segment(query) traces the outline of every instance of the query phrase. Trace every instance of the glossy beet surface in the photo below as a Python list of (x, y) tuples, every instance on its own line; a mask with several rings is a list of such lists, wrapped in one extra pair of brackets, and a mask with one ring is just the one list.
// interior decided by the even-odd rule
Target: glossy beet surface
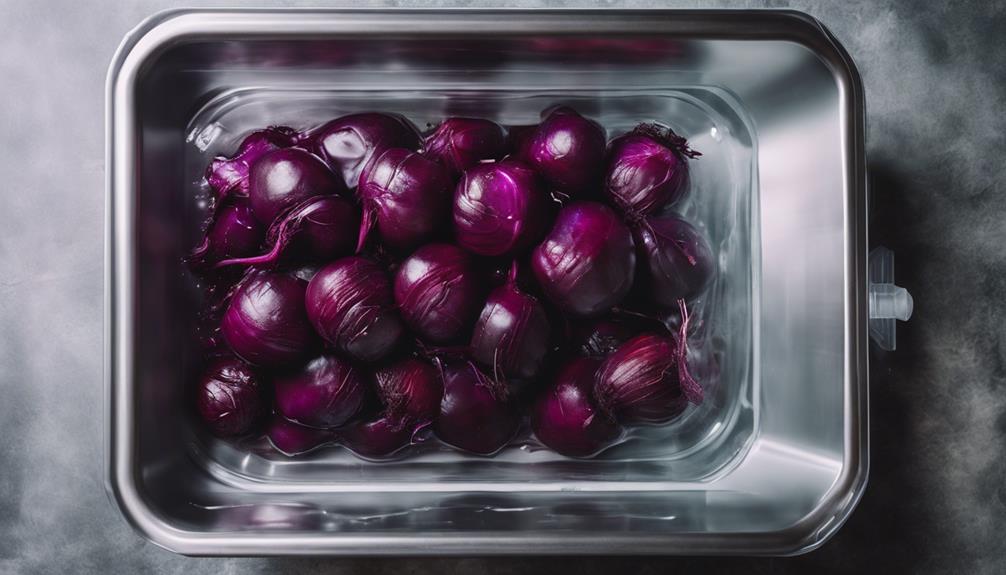
[[(716, 181), (703, 176), (690, 201), (690, 170), (699, 154), (668, 127), (644, 123), (608, 142), (605, 127), (566, 105), (549, 106), (535, 119), (521, 117), (529, 100), (502, 98), (486, 118), (436, 115), (436, 108), (464, 115), (475, 100), (451, 96), (433, 107), (398, 102), (426, 126), (422, 135), (405, 116), (375, 111), (348, 114), (311, 128), (304, 123), (321, 108), (296, 121), (302, 128), (271, 127), (250, 133), (206, 168), (198, 203), (210, 207), (200, 243), (183, 261), (203, 297), (193, 326), (207, 369), (197, 380), (197, 409), (208, 430), (221, 438), (265, 433), (252, 447), (259, 452), (266, 438), (277, 452), (293, 457), (329, 443), (342, 446), (360, 458), (384, 462), (429, 439), (469, 454), (489, 456), (510, 445), (535, 452), (540, 445), (567, 457), (590, 458), (621, 440), (624, 427), (669, 422), (718, 389), (724, 350), (733, 339), (711, 321), (720, 316), (719, 254), (704, 233), (707, 222), (717, 239), (733, 237), (720, 219), (690, 222), (677, 213), (709, 214), (708, 198), (699, 197)], [(582, 110), (621, 123), (631, 112), (615, 100), (587, 102)], [(694, 433), (690, 426), (667, 447), (675, 449)], [(633, 443), (659, 434), (632, 433)], [(430, 43), (449, 45), (453, 40), (430, 38)]]
[(395, 307), (390, 279), (383, 268), (369, 259), (353, 256), (338, 260), (321, 269), (312, 279), (307, 289), (306, 300), (307, 313), (311, 323), (323, 338), (341, 352), (362, 361), (376, 361), (391, 352), (399, 341), (404, 329)]
[(612, 141), (608, 154), (608, 165), (604, 180), (604, 190), (607, 198), (625, 214), (635, 217), (655, 213), (666, 207), (674, 205), (686, 195), (688, 182), (688, 159), (702, 155), (689, 149), (686, 141), (667, 128), (651, 124), (643, 124), (628, 134)]
[(714, 276), (716, 263), (713, 252), (704, 235), (696, 228), (682, 218), (672, 215), (646, 217), (634, 231), (641, 258), (641, 265), (645, 271), (650, 295), (655, 302), (664, 307), (671, 308), (677, 306), (677, 300), (694, 298), (704, 290)]
[(360, 113), (340, 117), (320, 127), (311, 134), (312, 149), (337, 173), (341, 174), (345, 184), (349, 189), (357, 186), (362, 171), (376, 154), (388, 148), (404, 148), (416, 151), (420, 145), (420, 137), (413, 125), (399, 115), (380, 113)]
[(233, 156), (218, 156), (212, 160), (206, 171), (205, 179), (219, 201), (230, 195), (246, 196), (248, 192), (248, 178), (252, 164), (267, 153), (293, 145), (297, 136), (293, 129), (285, 127), (272, 127), (253, 132), (244, 139)]
[(669, 336), (657, 334), (643, 334), (632, 339), (621, 346), (601, 364), (596, 373), (595, 386), (595, 396), (600, 406), (622, 423), (658, 423), (667, 421), (680, 414), (687, 407), (688, 400), (681, 388), (678, 367), (678, 348)]
[(457, 175), (485, 160), (498, 160), (506, 153), (506, 140), (502, 127), (489, 120), (474, 118), (449, 118), (437, 127), (435, 131), (426, 138), (424, 145), (424, 153), (438, 161)]
[(263, 398), (263, 387), (258, 378), (248, 366), (235, 358), (222, 358), (212, 362), (199, 379), (196, 392), (198, 412), (204, 423), (215, 435), (223, 437), (239, 436), (250, 432), (263, 414), (266, 403)]
[(544, 230), (548, 206), (546, 193), (536, 175), (529, 167), (516, 161), (508, 159), (499, 162), (480, 164), (466, 171), (458, 185), (454, 195), (453, 218), (456, 240), (459, 245), (473, 253), (485, 256), (500, 256), (521, 251), (539, 240)]
[(358, 412), (363, 404), (367, 384), (364, 374), (347, 361), (332, 355), (323, 355), (314, 359), (299, 369), (279, 374), (274, 378), (276, 409), (287, 419), (306, 426), (321, 428), (334, 428), (342, 425)]
[(519, 290), (512, 280), (491, 292), (484, 306), (473, 331), (470, 347), (471, 356), (491, 374), (523, 379), (537, 376), (550, 346), (550, 325), (543, 306), (536, 298)]
[(248, 257), (256, 254), (265, 238), (265, 227), (258, 221), (245, 198), (237, 198), (217, 209), (207, 229), (202, 243), (193, 252), (189, 260), (196, 268), (211, 265), (227, 259)]
[(453, 179), (445, 166), (414, 151), (402, 148), (388, 148), (375, 157), (362, 172), (357, 194), (364, 208), (367, 225), (374, 223), (382, 244), (390, 249), (398, 251), (410, 250), (427, 241), (449, 221), (450, 206), (453, 189)]
[(252, 165), (249, 180), (249, 197), (254, 214), (262, 223), (269, 225), (283, 212), (313, 196), (344, 193), (346, 189), (341, 180), (333, 174), (319, 158), (300, 148), (287, 148), (269, 152), (260, 158)]
[(463, 250), (450, 244), (430, 244), (419, 249), (402, 263), (397, 272), (394, 285), (394, 296), (402, 317), (411, 329), (426, 341), (436, 344), (444, 344), (467, 338), (481, 306), (484, 295), (483, 281), (475, 268), (473, 258)]
[(584, 117), (568, 107), (558, 107), (548, 114), (534, 132), (522, 153), (525, 160), (558, 192), (571, 197), (583, 194), (595, 186), (604, 164), (606, 139), (604, 129), (595, 122)]
[(576, 457), (588, 457), (594, 455), (610, 445), (620, 435), (620, 429), (610, 415), (597, 408), (592, 397), (595, 373), (601, 361), (590, 358), (577, 358), (566, 364), (559, 372), (554, 382), (538, 398), (531, 412), (532, 427), (536, 436), (543, 444), (561, 454)]
[(534, 249), (531, 256), (531, 266), (541, 288), (548, 298), (565, 312), (579, 316), (589, 316), (601, 314), (620, 302), (632, 287), (636, 262), (633, 239), (630, 230), (613, 210), (601, 204), (593, 202), (575, 202), (562, 208), (552, 229), (541, 244)]
[(306, 282), (284, 274), (274, 273), (261, 273), (249, 278), (240, 285), (232, 296), (221, 323), (221, 332), (225, 341), (236, 354), (249, 363), (269, 367), (278, 367), (296, 363), (306, 358), (316, 346), (316, 337), (308, 320), (305, 308), (305, 294)]
[(284, 213), (270, 228), (268, 236), (269, 249), (265, 253), (252, 256), (234, 257), (220, 261), (217, 266), (238, 265), (268, 267), (284, 263), (296, 262), (300, 263), (321, 262), (351, 254), (355, 246), (360, 222), (360, 211), (348, 200), (339, 196), (316, 196), (306, 200)]
[(493, 380), (470, 362), (461, 361), (448, 363), (442, 366), (444, 390), (439, 413), (434, 423), (434, 431), (440, 440), (456, 448), (476, 454), (491, 455), (506, 445), (516, 432), (519, 420), (508, 401), (505, 384)]

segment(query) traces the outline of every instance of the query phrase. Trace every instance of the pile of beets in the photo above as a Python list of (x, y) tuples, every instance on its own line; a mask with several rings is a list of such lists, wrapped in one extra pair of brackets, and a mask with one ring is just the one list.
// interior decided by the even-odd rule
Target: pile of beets
[(625, 426), (668, 422), (703, 399), (703, 387), (688, 367), (689, 305), (705, 292), (715, 274), (715, 255), (702, 232), (674, 211), (689, 192), (689, 161), (699, 155), (669, 128), (647, 123), (609, 142), (603, 127), (566, 106), (546, 110), (539, 125), (503, 127), (485, 118), (448, 118), (424, 136), (404, 117), (383, 113), (355, 113), (305, 131), (273, 126), (247, 135), (233, 155), (212, 160), (205, 177), (215, 199), (202, 243), (186, 261), (205, 289), (205, 364), (196, 388), (198, 413), (213, 435), (232, 438), (264, 433), (276, 449), (290, 456), (336, 443), (369, 460), (405, 455), (409, 446), (434, 438), (461, 451), (491, 456), (530, 429), (541, 444), (570, 457), (590, 457), (621, 440)]

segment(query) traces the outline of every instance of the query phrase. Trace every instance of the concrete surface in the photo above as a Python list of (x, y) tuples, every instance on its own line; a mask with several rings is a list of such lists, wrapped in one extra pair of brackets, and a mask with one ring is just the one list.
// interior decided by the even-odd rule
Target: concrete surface
[[(899, 281), (915, 296), (916, 316), (901, 332), (898, 352), (872, 356), (872, 477), (865, 498), (844, 529), (820, 551), (795, 559), (606, 558), (375, 560), (187, 559), (153, 547), (133, 533), (110, 505), (102, 485), (101, 397), (102, 327), (103, 90), (106, 67), (121, 37), (144, 17), (171, 4), (165, 1), (99, 2), (0, 0), (0, 175), (0, 471), (0, 573), (277, 573), (286, 571), (304, 573), (619, 573), (936, 572), (997, 573), (1006, 569), (1006, 315), (1006, 224), (1004, 141), (1006, 130), (1006, 4), (1002, 1), (945, 4), (907, 1), (677, 2), (666, 6), (788, 7), (804, 10), (826, 22), (857, 61), (865, 80), (869, 113), (868, 145), (874, 197), (873, 238), (897, 252)], [(609, 6), (655, 6), (654, 2), (613, 3)], [(428, 0), (408, 6), (437, 6), (448, 2)], [(521, 0), (514, 6), (541, 6), (544, 2)], [(389, 1), (357, 3), (370, 6), (399, 5)]]

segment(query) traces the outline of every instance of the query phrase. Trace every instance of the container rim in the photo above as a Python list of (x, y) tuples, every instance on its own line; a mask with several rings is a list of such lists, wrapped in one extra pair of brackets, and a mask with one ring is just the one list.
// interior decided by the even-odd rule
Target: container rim
[[(126, 35), (112, 59), (106, 81), (106, 154), (104, 328), (104, 425), (105, 487), (109, 498), (136, 531), (156, 545), (186, 555), (373, 555), (645, 554), (797, 555), (821, 547), (847, 519), (864, 492), (869, 470), (866, 175), (865, 156), (865, 103), (861, 76), (848, 53), (816, 18), (796, 10), (750, 10), (464, 9), (233, 9), (171, 9), (151, 15)], [(538, 532), (418, 533), (409, 535), (341, 534), (243, 534), (188, 531), (170, 526), (157, 515), (141, 491), (135, 463), (136, 447), (130, 406), (133, 400), (132, 293), (130, 289), (134, 249), (129, 239), (133, 228), (135, 149), (121, 136), (135, 133), (135, 119), (131, 115), (135, 83), (143, 67), (175, 42), (220, 36), (315, 37), (334, 34), (367, 36), (406, 32), (413, 35), (452, 33), (469, 35), (492, 33), (517, 36), (545, 32), (558, 35), (606, 34), (666, 34), (698, 39), (786, 40), (805, 46), (830, 68), (842, 93), (842, 137), (847, 183), (846, 223), (849, 232), (844, 246), (847, 283), (845, 350), (845, 445), (841, 475), (815, 509), (797, 522), (776, 532), (686, 533), (647, 535), (620, 533), (584, 534)]]

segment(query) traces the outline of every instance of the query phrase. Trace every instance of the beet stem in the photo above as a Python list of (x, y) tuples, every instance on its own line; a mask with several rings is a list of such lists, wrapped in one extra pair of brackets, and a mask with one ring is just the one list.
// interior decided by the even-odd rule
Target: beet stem
[(687, 363), (687, 333), (690, 317), (685, 300), (679, 297), (678, 302), (679, 308), (682, 318), (681, 324), (679, 328), (677, 356), (679, 383), (685, 395), (690, 402), (697, 405), (701, 404), (703, 400), (703, 391), (701, 386), (694, 378), (689, 371)]
[(374, 208), (364, 208), (363, 210), (355, 253), (358, 254), (362, 251), (365, 245), (374, 221)]
[(675, 133), (672, 129), (652, 123), (648, 124), (642, 124), (633, 130), (634, 134), (644, 135), (657, 141), (680, 155), (689, 159), (694, 159), (702, 155), (700, 152), (690, 149), (685, 138)]

